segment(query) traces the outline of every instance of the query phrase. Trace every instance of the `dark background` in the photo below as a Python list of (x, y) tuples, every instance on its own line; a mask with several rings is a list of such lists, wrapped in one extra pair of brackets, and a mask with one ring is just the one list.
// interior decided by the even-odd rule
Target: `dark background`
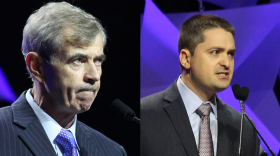
[[(90, 0), (69, 0), (68, 2), (83, 9), (87, 12), (98, 18), (107, 31), (108, 36), (107, 45), (104, 51), (108, 58), (103, 65), (103, 73), (101, 79), (101, 88), (91, 108), (88, 112), (77, 115), (79, 120), (104, 134), (121, 145), (126, 149), (128, 155), (133, 156), (140, 155), (140, 126), (136, 123), (130, 123), (123, 120), (112, 112), (108, 107), (114, 99), (119, 98), (131, 108), (135, 111), (138, 117), (140, 116), (139, 110), (140, 86), (140, 36), (139, 5), (138, 1), (128, 0), (100, 0), (96, 1)], [(32, 12), (38, 9), (44, 4), (48, 2), (47, 0), (15, 0), (13, 1), (4, 1), (1, 3), (0, 16), (1, 23), (0, 28), (0, 39), (1, 43), (0, 50), (0, 65), (15, 94), (18, 96), (24, 91), (32, 87), (32, 82), (28, 77), (23, 57), (21, 50), (22, 32), (26, 21)], [(12, 103), (0, 101), (0, 107), (7, 106)]]

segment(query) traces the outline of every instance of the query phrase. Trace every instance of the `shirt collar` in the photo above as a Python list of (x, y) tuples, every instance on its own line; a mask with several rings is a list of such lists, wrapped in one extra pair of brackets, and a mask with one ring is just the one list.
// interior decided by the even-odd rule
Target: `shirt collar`
[[(31, 89), (29, 89), (26, 93), (26, 98), (28, 102), (34, 111), (39, 120), (43, 127), (50, 141), (52, 142), (53, 146), (54, 146), (55, 139), (56, 137), (59, 133), (62, 128), (56, 121), (40, 108), (36, 102), (34, 100), (31, 94)], [(75, 115), (75, 118), (73, 123), (70, 128), (66, 129), (70, 131), (71, 131), (75, 139), (76, 144), (78, 149), (79, 149), (78, 142), (77, 144), (76, 137), (76, 127), (77, 115)]]
[(177, 85), (178, 89), (183, 101), (187, 111), (188, 115), (189, 116), (193, 114), (200, 106), (202, 104), (210, 103), (210, 104), (212, 107), (213, 112), (216, 118), (217, 118), (217, 99), (216, 94), (211, 98), (207, 101), (203, 101), (194, 93), (185, 85), (181, 79), (181, 75), (180, 75), (177, 81)]

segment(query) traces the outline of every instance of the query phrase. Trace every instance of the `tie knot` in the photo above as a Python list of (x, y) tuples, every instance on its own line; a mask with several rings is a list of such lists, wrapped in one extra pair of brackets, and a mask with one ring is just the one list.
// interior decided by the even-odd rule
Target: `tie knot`
[(212, 108), (210, 104), (208, 103), (206, 104), (202, 104), (196, 111), (196, 112), (200, 117), (205, 116), (209, 116), (209, 115), (212, 110)]

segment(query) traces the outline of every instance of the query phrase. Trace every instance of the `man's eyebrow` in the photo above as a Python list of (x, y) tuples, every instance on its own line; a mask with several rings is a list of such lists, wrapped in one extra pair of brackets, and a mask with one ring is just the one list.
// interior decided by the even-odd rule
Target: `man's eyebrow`
[(84, 58), (89, 58), (89, 56), (85, 54), (80, 53), (76, 53), (76, 54), (67, 59), (67, 61), (68, 63), (73, 61), (79, 58), (86, 59)]
[[(67, 59), (67, 63), (73, 62), (75, 60), (79, 58), (82, 59), (86, 59), (90, 58), (90, 56), (85, 54), (79, 53), (76, 54)], [(96, 60), (100, 60), (100, 59), (104, 61), (106, 59), (106, 55), (104, 54), (102, 54), (97, 56), (93, 59)]]
[[(208, 49), (207, 50), (207, 51), (214, 50), (224, 51), (225, 49), (226, 48), (218, 47), (212, 47)], [(234, 49), (230, 49), (229, 52), (235, 52), (236, 51), (235, 47)]]
[(224, 51), (225, 49), (226, 48), (218, 47), (212, 47), (208, 49), (207, 50), (207, 51), (214, 50)]
[(237, 49), (230, 49), (229, 52), (234, 52), (235, 54), (236, 50)]
[(96, 60), (100, 60), (105, 61), (107, 57), (106, 56), (105, 54), (102, 54), (97, 56), (93, 59)]

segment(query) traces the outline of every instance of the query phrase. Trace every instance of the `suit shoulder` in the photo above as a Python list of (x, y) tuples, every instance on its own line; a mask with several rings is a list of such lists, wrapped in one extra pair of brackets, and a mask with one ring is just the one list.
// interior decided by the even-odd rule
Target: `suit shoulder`
[[(12, 108), (11, 106), (7, 106), (7, 107), (0, 108), (0, 142), (1, 144), (5, 143), (7, 139), (7, 134), (10, 137), (15, 136), (17, 132), (15, 124), (13, 122), (13, 117)], [(1, 154), (2, 147), (0, 147), (0, 152)]]
[(223, 105), (221, 106), (224, 106), (225, 109), (234, 115), (238, 116), (242, 116), (240, 115), (242, 114), (235, 109), (221, 100), (222, 99), (218, 98), (219, 102)]
[(11, 124), (12, 122), (12, 108), (11, 106), (8, 106), (0, 108), (0, 123), (3, 123), (1, 124), (0, 125), (0, 126), (4, 124), (4, 123), (8, 124), (7, 123)]
[(88, 133), (88, 135), (90, 135), (92, 137), (96, 137), (100, 138), (106, 142), (111, 143), (109, 144), (114, 144), (118, 145), (118, 144), (106, 136), (100, 132), (94, 129), (79, 121), (78, 122), (79, 124), (82, 129), (87, 131), (91, 133)]
[[(239, 124), (241, 119), (242, 114), (235, 109), (229, 105), (225, 103), (220, 99), (218, 98), (220, 102), (225, 109), (223, 110), (226, 110), (228, 114), (232, 114), (229, 116), (231, 116), (233, 121)], [(247, 119), (246, 117), (244, 120), (244, 124), (248, 124), (248, 125), (250, 124), (248, 120)], [(253, 121), (250, 117), (249, 119), (253, 122)]]
[[(12, 111), (12, 107), (10, 106), (7, 106), (0, 108), (0, 111), (5, 112), (11, 112)], [(0, 113), (0, 115), (1, 115), (1, 114)]]
[(125, 153), (125, 152), (122, 146), (117, 143), (106, 136), (100, 132), (96, 130), (94, 130), (94, 129), (79, 121), (77, 121), (78, 123), (76, 124), (80, 126), (80, 127), (90, 138), (94, 140), (98, 140), (99, 141), (98, 144), (102, 144), (109, 148), (110, 149), (114, 149), (115, 152), (119, 151), (121, 153)]
[(155, 107), (157, 105), (161, 104), (164, 98), (165, 90), (160, 92), (159, 92), (145, 97), (140, 100), (141, 110), (145, 109), (149, 109), (151, 107)]

